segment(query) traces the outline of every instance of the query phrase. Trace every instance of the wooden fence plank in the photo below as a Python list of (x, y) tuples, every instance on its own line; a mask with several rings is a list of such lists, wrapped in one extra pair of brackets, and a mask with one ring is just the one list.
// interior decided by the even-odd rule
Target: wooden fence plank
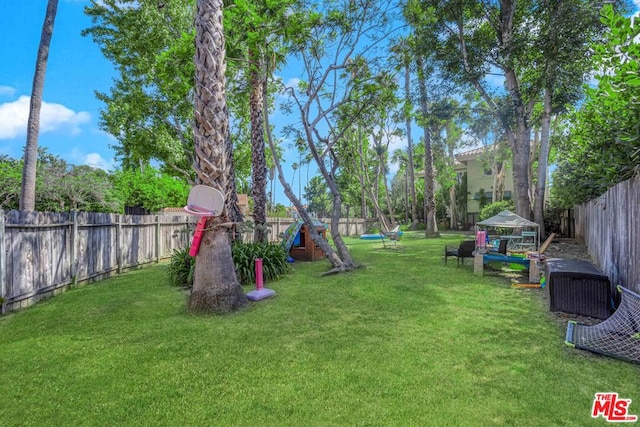
[(4, 300), (4, 296), (7, 295), (7, 285), (6, 280), (7, 264), (6, 259), (7, 247), (5, 243), (5, 217), (4, 210), (0, 208), (0, 297), (3, 297), (3, 301), (0, 305), (0, 314), (4, 313), (6, 308), (6, 303)]

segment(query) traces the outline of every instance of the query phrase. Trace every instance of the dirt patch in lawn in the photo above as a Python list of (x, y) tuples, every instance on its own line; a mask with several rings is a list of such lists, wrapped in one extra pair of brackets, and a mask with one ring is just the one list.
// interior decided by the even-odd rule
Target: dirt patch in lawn
[(585, 245), (579, 241), (575, 239), (561, 238), (563, 239), (554, 239), (546, 250), (544, 254), (547, 258), (555, 258), (572, 259), (585, 260), (591, 262), (593, 262), (589, 254)]

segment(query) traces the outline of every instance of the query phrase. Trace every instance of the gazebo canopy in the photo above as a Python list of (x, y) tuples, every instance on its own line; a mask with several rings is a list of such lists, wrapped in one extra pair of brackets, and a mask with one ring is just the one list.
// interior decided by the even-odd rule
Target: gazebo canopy
[(540, 226), (536, 223), (528, 220), (518, 215), (507, 210), (504, 210), (496, 215), (485, 220), (479, 222), (476, 224), (480, 226), (493, 227), (516, 228), (525, 227), (538, 227)]

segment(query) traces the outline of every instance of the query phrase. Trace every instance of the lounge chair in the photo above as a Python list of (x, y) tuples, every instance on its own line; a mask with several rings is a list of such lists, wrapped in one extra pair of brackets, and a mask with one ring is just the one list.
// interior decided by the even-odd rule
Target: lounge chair
[(456, 256), (458, 265), (459, 265), (461, 261), (464, 265), (464, 258), (473, 258), (474, 256), (473, 252), (474, 252), (476, 247), (475, 245), (476, 243), (474, 239), (469, 241), (461, 241), (458, 248), (445, 246), (445, 264), (447, 264), (447, 260), (449, 256)]
[[(397, 246), (397, 242), (402, 234), (399, 224), (391, 230), (384, 232), (380, 231), (381, 240), (384, 248), (385, 248), (393, 242), (393, 246)], [(388, 242), (384, 241), (388, 240)]]

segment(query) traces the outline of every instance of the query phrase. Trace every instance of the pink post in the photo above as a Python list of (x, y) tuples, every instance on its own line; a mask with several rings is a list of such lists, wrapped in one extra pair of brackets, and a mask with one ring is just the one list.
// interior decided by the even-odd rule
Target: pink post
[(247, 293), (247, 297), (249, 300), (256, 301), (276, 295), (276, 293), (274, 290), (263, 288), (263, 260), (260, 258), (255, 258), (256, 289), (251, 291)]
[(486, 247), (486, 231), (478, 231), (476, 237), (476, 247), (479, 249), (485, 249)]
[(263, 288), (263, 276), (262, 261), (264, 261), (260, 258), (256, 258), (258, 259), (255, 259), (255, 265), (256, 285), (256, 289), (258, 290), (262, 290)]

